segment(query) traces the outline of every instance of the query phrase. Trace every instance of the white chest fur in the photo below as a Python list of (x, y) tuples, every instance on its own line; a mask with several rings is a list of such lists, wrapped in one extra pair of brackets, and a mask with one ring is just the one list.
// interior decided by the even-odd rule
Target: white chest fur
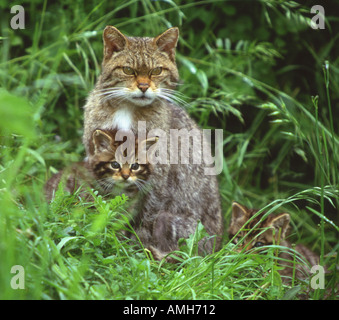
[(112, 128), (116, 128), (119, 130), (130, 130), (132, 126), (133, 120), (133, 111), (129, 108), (123, 108), (119, 109), (114, 113), (113, 120)]

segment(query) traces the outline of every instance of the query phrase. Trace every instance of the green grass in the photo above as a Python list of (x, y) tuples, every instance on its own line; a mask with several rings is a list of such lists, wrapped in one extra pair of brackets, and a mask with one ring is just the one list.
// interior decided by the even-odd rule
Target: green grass
[[(219, 179), (226, 230), (229, 222), (232, 201), (236, 200), (249, 207), (264, 208), (273, 212), (290, 212), (292, 219), (291, 242), (304, 244), (319, 254), (332, 273), (326, 276), (326, 289), (337, 286), (339, 203), (339, 142), (337, 121), (339, 114), (339, 83), (337, 38), (338, 20), (329, 14), (339, 8), (333, 3), (325, 7), (328, 23), (325, 30), (313, 30), (308, 25), (310, 8), (297, 5), (291, 1), (238, 1), (124, 1), (102, 2), (92, 5), (88, 2), (64, 0), (62, 4), (51, 4), (46, 1), (25, 2), (26, 30), (9, 29), (10, 4), (4, 3), (2, 9), (0, 60), (0, 148), (0, 299), (241, 299), (257, 300), (282, 299), (300, 299), (298, 295), (308, 289), (310, 283), (301, 283), (295, 279), (292, 286), (283, 285), (278, 274), (277, 247), (268, 248), (266, 254), (248, 254), (236, 253), (226, 234), (223, 247), (219, 252), (203, 257), (195, 256), (196, 242), (203, 230), (181, 244), (178, 265), (153, 261), (140, 245), (118, 236), (118, 231), (126, 224), (125, 197), (106, 201), (97, 196), (94, 205), (85, 203), (75, 195), (64, 194), (61, 189), (52, 205), (45, 203), (42, 187), (50, 175), (69, 163), (84, 158), (84, 149), (81, 143), (83, 120), (83, 105), (99, 74), (102, 54), (101, 32), (107, 24), (115, 25), (128, 35), (157, 35), (170, 26), (179, 26), (181, 34), (177, 58), (182, 83), (177, 89), (185, 95), (189, 112), (203, 128), (222, 128), (224, 132), (224, 164)], [(25, 290), (12, 290), (10, 283), (13, 276), (10, 272), (13, 265), (23, 265), (25, 272)], [(308, 299), (336, 299), (336, 295), (328, 295), (326, 290), (311, 290)]]

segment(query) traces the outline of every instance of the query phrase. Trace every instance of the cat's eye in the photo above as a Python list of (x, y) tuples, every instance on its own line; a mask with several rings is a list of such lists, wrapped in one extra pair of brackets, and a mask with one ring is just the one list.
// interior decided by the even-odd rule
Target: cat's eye
[(260, 247), (261, 247), (265, 245), (263, 242), (258, 241), (258, 242), (255, 243), (253, 247), (257, 247), (255, 248)]
[(236, 244), (242, 239), (240, 238), (242, 237), (238, 236), (233, 240), (234, 244)]
[(162, 73), (162, 67), (157, 67), (151, 70), (151, 75), (156, 75), (154, 76), (159, 75)]
[(139, 164), (137, 163), (132, 164), (130, 167), (132, 170), (138, 170), (139, 168)]
[(129, 67), (123, 67), (123, 72), (127, 75), (133, 75), (135, 74), (135, 70)]
[(114, 161), (112, 162), (111, 163), (111, 167), (114, 169), (119, 169), (120, 168), (120, 164), (118, 162)]

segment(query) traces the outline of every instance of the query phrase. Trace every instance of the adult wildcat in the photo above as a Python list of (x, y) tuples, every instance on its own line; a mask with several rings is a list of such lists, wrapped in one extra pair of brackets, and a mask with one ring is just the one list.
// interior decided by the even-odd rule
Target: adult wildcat
[[(127, 37), (114, 27), (108, 25), (103, 32), (104, 48), (104, 54), (101, 74), (94, 89), (90, 94), (85, 106), (83, 143), (88, 157), (92, 151), (90, 141), (90, 134), (95, 128), (132, 130), (137, 135), (140, 122), (146, 123), (146, 133), (159, 128), (167, 137), (167, 146), (164, 163), (156, 164), (150, 178), (153, 188), (146, 196), (143, 206), (134, 222), (134, 227), (140, 239), (146, 247), (153, 246), (155, 258), (160, 259), (169, 252), (177, 248), (178, 239), (187, 237), (194, 232), (200, 219), (209, 235), (217, 236), (199, 244), (200, 251), (212, 252), (213, 248), (218, 249), (223, 231), (223, 225), (217, 179), (214, 174), (206, 175), (204, 169), (209, 166), (203, 161), (197, 164), (191, 160), (196, 156), (201, 159), (202, 152), (200, 148), (189, 151), (189, 164), (168, 164), (171, 154), (169, 145), (170, 135), (170, 129), (184, 129), (190, 131), (194, 129), (200, 134), (200, 138), (204, 139), (201, 131), (195, 123), (183, 109), (173, 103), (175, 99), (174, 90), (179, 78), (175, 58), (175, 50), (179, 33), (178, 28), (171, 28), (155, 38), (143, 37)], [(181, 140), (178, 147), (185, 143)]]

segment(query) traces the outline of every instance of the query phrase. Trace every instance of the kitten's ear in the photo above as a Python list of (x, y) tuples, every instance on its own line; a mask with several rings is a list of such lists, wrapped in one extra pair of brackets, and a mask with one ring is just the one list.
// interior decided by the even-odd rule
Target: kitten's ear
[[(149, 162), (153, 162), (151, 158), (153, 157), (154, 153), (152, 150), (158, 150), (155, 148), (148, 152), (150, 148), (158, 142), (159, 138), (158, 136), (153, 136), (155, 137), (149, 137), (146, 139), (139, 142), (138, 141), (139, 146), (140, 147), (138, 147), (140, 151), (138, 156), (139, 156), (140, 163), (146, 163), (146, 160)], [(146, 159), (146, 155), (148, 158)]]
[(128, 41), (126, 37), (116, 28), (112, 26), (106, 26), (103, 33), (104, 49), (104, 61), (109, 60), (114, 53), (114, 52), (118, 52), (124, 49)]
[(234, 201), (232, 204), (232, 216), (230, 225), (234, 227), (236, 227), (240, 229), (247, 221), (249, 217), (249, 209), (244, 206)]
[(154, 39), (154, 43), (158, 46), (159, 50), (164, 51), (168, 54), (171, 60), (174, 61), (175, 55), (175, 50), (177, 43), (179, 35), (179, 29), (176, 27), (172, 27), (160, 35), (155, 38)]
[(158, 142), (159, 138), (158, 136), (153, 136), (155, 137), (150, 137), (146, 139), (141, 143), (144, 143), (146, 146), (146, 151), (148, 151), (151, 146)]
[[(284, 239), (289, 226), (290, 219), (290, 215), (287, 213), (281, 213), (273, 218), (270, 224), (276, 231), (277, 238), (280, 232), (280, 239)], [(281, 231), (278, 230), (282, 229), (281, 230)]]
[(105, 150), (109, 150), (111, 145), (113, 142), (113, 138), (102, 130), (95, 130), (93, 133), (92, 137), (94, 148), (94, 154), (96, 154)]

